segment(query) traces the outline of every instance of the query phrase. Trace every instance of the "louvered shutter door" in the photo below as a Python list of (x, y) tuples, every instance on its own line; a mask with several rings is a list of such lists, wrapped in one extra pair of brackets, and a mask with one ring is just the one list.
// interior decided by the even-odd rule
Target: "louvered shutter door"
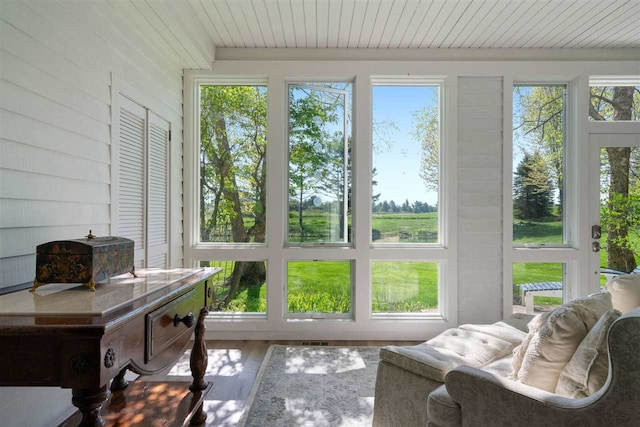
[(148, 121), (149, 125), (148, 134), (148, 207), (147, 230), (147, 266), (166, 268), (168, 264), (168, 208), (169, 194), (168, 190), (169, 162), (169, 144), (170, 124), (152, 112), (148, 112)]
[(145, 163), (146, 117), (146, 110), (142, 107), (121, 95), (120, 100), (118, 148), (118, 226), (118, 236), (129, 238), (134, 241), (134, 250), (135, 266), (140, 267), (145, 266)]

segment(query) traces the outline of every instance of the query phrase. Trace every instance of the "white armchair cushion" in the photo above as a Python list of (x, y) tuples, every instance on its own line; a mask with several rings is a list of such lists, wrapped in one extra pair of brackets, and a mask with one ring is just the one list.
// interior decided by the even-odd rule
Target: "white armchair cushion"
[(497, 337), (476, 331), (455, 328), (447, 330), (430, 340), (414, 346), (386, 346), (380, 349), (380, 359), (421, 376), (443, 383), (446, 374), (456, 366), (465, 365), (476, 367), (481, 367), (492, 361), (510, 354), (515, 344)]
[(459, 329), (470, 331), (474, 331), (486, 334), (509, 342), (515, 345), (519, 345), (525, 338), (527, 334), (524, 332), (504, 322), (500, 321), (490, 325), (476, 324), (464, 324), (459, 326)]
[(614, 308), (618, 310), (623, 314), (628, 312), (637, 307), (640, 307), (640, 274), (618, 275), (607, 282), (605, 289), (612, 295), (612, 303)]
[[(545, 313), (537, 317), (530, 323), (532, 330), (521, 346), (527, 345), (526, 349), (518, 347), (514, 352), (514, 372), (513, 377), (526, 384), (554, 393), (561, 372), (589, 331), (602, 315), (612, 308), (611, 297), (608, 293), (599, 293), (588, 297), (577, 299), (559, 307), (549, 314)], [(517, 356), (522, 356), (520, 365), (516, 375)]]
[(572, 398), (583, 398), (589, 396), (601, 388), (607, 380), (608, 372), (608, 356), (607, 333), (611, 324), (622, 314), (617, 310), (613, 309), (604, 314), (589, 332), (581, 343), (569, 362), (561, 372), (556, 389), (556, 394)]

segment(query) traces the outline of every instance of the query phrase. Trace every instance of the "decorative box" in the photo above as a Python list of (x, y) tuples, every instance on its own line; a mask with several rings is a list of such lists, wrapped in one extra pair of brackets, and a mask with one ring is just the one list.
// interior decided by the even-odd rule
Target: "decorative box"
[(93, 236), (90, 231), (89, 235), (82, 239), (54, 241), (37, 246), (36, 275), (32, 291), (43, 285), (50, 283), (82, 283), (95, 292), (95, 283), (117, 275), (129, 272), (135, 276), (134, 267), (134, 242), (129, 239), (114, 236), (100, 237)]

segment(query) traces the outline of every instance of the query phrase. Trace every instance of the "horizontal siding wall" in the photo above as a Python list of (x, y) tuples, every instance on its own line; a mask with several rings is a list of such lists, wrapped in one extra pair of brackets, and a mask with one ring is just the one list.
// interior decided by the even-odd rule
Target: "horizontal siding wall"
[[(47, 241), (82, 237), (92, 230), (95, 235), (109, 235), (111, 231), (111, 76), (135, 91), (130, 97), (145, 95), (141, 102), (172, 123), (173, 137), (171, 157), (172, 173), (171, 193), (173, 197), (170, 249), (172, 266), (182, 266), (182, 68), (157, 41), (157, 36), (144, 31), (144, 23), (127, 28), (125, 19), (118, 19), (131, 12), (129, 2), (74, 2), (71, 6), (55, 2), (21, 2), (5, 1), (0, 7), (0, 288), (10, 289), (34, 279), (36, 246)], [(73, 412), (70, 391), (53, 388), (18, 388), (4, 387), (0, 396), (0, 413), (14, 425), (55, 426)]]
[(502, 169), (503, 147), (503, 80), (498, 77), (460, 77), (458, 81), (458, 163), (457, 167), (458, 183), (458, 323), (475, 323), (492, 322), (502, 319), (502, 205), (503, 173)]
[(173, 179), (171, 187), (174, 203), (171, 209), (171, 265), (182, 266), (182, 68), (157, 37), (140, 22), (134, 29), (124, 16), (131, 16), (130, 3), (126, 2), (75, 2), (71, 5), (44, 2), (2, 2), (0, 18), (0, 238), (0, 288), (10, 288), (33, 280), (35, 272), (35, 246), (48, 241), (83, 237), (91, 229), (95, 235), (109, 235), (111, 231), (111, 82), (116, 78), (135, 90), (135, 94), (126, 94), (134, 99), (141, 94), (144, 99), (137, 100), (171, 122), (173, 137), (171, 159)]

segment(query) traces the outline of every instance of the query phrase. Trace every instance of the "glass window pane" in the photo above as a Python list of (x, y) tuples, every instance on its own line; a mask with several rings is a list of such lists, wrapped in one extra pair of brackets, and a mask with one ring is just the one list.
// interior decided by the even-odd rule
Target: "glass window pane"
[(372, 313), (438, 313), (438, 262), (377, 261), (372, 263), (372, 280), (373, 288)]
[(372, 159), (372, 239), (374, 243), (438, 243), (438, 209), (440, 125), (439, 85), (410, 86), (376, 86), (372, 87)]
[(288, 242), (300, 243), (348, 243), (350, 239), (349, 227), (350, 205), (350, 108), (351, 84), (347, 83), (289, 84), (289, 186)]
[(265, 167), (266, 145), (267, 91), (265, 86), (244, 86), (202, 85), (200, 89), (200, 154), (199, 161), (200, 173), (199, 234), (201, 242), (264, 242), (266, 229), (266, 171)]
[(214, 292), (213, 302), (209, 308), (211, 312), (250, 313), (266, 313), (266, 261), (217, 261), (199, 261), (199, 267), (213, 267), (222, 268), (221, 272), (211, 278)]
[(600, 222), (602, 233), (600, 239), (601, 286), (614, 276), (631, 273), (640, 265), (640, 145), (635, 147), (607, 147), (601, 148), (600, 159)]
[(513, 88), (513, 96), (513, 237), (515, 245), (559, 245), (566, 243), (563, 230), (565, 147), (565, 107), (566, 87), (562, 85), (520, 85)]
[(513, 313), (535, 313), (552, 310), (563, 304), (564, 286), (564, 263), (540, 263), (528, 262), (526, 263), (513, 263)]
[(288, 261), (287, 266), (287, 305), (289, 313), (351, 313), (351, 261)]
[(636, 121), (640, 120), (640, 86), (590, 86), (590, 100), (589, 119), (595, 121)]

